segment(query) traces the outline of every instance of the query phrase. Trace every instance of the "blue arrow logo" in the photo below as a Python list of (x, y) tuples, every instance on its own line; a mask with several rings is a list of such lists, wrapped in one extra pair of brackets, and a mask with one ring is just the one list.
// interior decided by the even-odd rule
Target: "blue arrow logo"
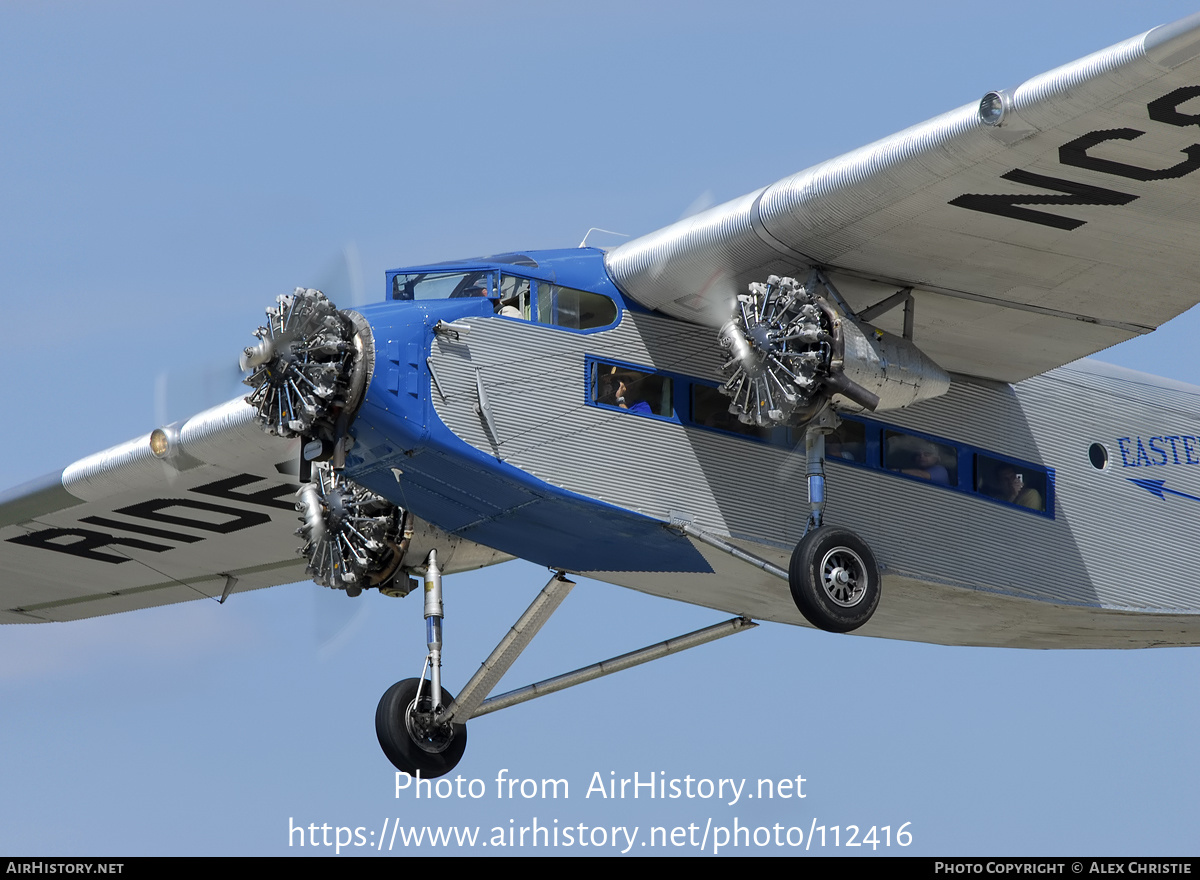
[(1140, 487), (1165, 500), (1165, 494), (1169, 494), (1195, 501), (1200, 502), (1200, 497), (1167, 488), (1162, 480), (1138, 479), (1129, 478), (1129, 481)]

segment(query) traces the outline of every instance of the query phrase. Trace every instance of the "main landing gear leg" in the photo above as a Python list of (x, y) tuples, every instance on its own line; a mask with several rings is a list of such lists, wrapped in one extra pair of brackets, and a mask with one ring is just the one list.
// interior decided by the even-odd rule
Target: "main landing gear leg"
[(465, 721), (755, 627), (749, 619), (737, 618), (490, 698), (489, 694), (575, 585), (561, 571), (554, 575), (463, 689), (456, 701), (440, 685), (441, 620), (442, 616), (440, 576), (435, 553), (431, 553), (425, 566), (426, 616), (429, 634), (429, 654), (425, 668), (432, 671), (432, 682), (426, 683), (425, 677), (398, 682), (383, 695), (376, 714), (376, 728), (380, 744), (390, 761), (400, 770), (426, 778), (442, 776), (454, 769), (464, 753), (466, 742)]
[[(444, 720), (441, 715), (454, 698), (441, 687), (441, 661), (443, 608), (440, 571), (435, 551), (431, 551), (425, 563), (425, 613), (427, 632), (428, 654), (421, 678), (403, 680), (392, 686), (381, 698), (376, 715), (376, 731), (379, 742), (386, 756), (399, 770), (426, 778), (439, 777), (453, 770), (463, 756), (466, 745), (466, 725)], [(430, 680), (426, 680), (425, 671), (429, 672)]]
[(852, 531), (824, 525), (825, 497), (825, 437), (837, 424), (836, 417), (827, 410), (811, 421), (805, 433), (806, 467), (810, 512), (804, 535), (793, 552), (789, 569), (789, 585), (795, 604), (807, 620), (818, 628), (832, 632), (849, 632), (865, 624), (877, 608), (880, 596), (880, 576), (877, 561), (867, 544)]
[(827, 425), (827, 420), (832, 422), (834, 418), (827, 410), (811, 422), (805, 433), (806, 465), (806, 477), (809, 500), (810, 514), (805, 530), (805, 534), (821, 527), (825, 508), (825, 436), (832, 428)]

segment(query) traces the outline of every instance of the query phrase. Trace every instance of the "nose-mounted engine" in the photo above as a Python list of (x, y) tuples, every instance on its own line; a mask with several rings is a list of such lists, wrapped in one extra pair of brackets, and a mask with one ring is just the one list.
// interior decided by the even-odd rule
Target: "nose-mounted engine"
[(314, 467), (313, 481), (303, 484), (298, 493), (297, 509), (304, 524), (295, 533), (306, 541), (300, 551), (308, 561), (306, 572), (320, 585), (345, 591), (354, 597), (364, 588), (375, 587), (385, 589), (399, 570), (412, 536), (411, 515), (385, 499), (344, 478), (341, 473), (324, 463)]
[(346, 429), (362, 400), (374, 360), (373, 338), (368, 324), (356, 311), (338, 310), (319, 290), (296, 288), (292, 295), (278, 297), (276, 305), (266, 310), (268, 323), (255, 331), (258, 343), (245, 349), (240, 360), (241, 368), (252, 372), (243, 382), (255, 390), (245, 399), (257, 409), (260, 424), (269, 433), (286, 438), (301, 437), (308, 444), (319, 440), (322, 449), (315, 455), (315, 447), (306, 451), (307, 460), (326, 460), (346, 438)]
[(400, 569), (411, 533), (411, 517), (396, 505), (345, 478), (340, 469), (352, 441), (347, 431), (361, 403), (374, 365), (373, 335), (365, 319), (355, 311), (339, 310), (318, 290), (297, 288), (291, 296), (280, 296), (266, 311), (268, 322), (255, 332), (258, 342), (244, 350), (240, 366), (251, 373), (243, 382), (254, 390), (245, 399), (256, 408), (259, 424), (270, 434), (302, 440), (302, 485), (296, 497), (302, 523), (296, 534), (305, 540), (299, 551), (308, 561), (307, 573), (319, 584), (357, 596), (364, 588), (377, 587), (387, 592)]
[(730, 411), (744, 423), (765, 427), (785, 424), (804, 425), (830, 403), (840, 410), (858, 411), (897, 408), (946, 393), (950, 376), (908, 340), (863, 324), (843, 313), (816, 291), (816, 284), (804, 285), (795, 279), (770, 276), (765, 283), (751, 283), (747, 294), (738, 295), (733, 316), (719, 331), (720, 344), (730, 355), (721, 368), (726, 380), (720, 390), (731, 398)]

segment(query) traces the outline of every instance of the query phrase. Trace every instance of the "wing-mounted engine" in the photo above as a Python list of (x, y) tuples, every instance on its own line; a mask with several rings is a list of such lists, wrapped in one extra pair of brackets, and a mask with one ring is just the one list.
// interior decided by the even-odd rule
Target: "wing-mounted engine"
[(393, 579), (400, 570), (412, 535), (412, 516), (386, 499), (345, 478), (340, 472), (323, 463), (313, 466), (313, 480), (302, 485), (298, 493), (297, 508), (304, 524), (295, 532), (306, 541), (300, 551), (308, 561), (307, 573), (320, 585), (345, 591), (352, 596), (359, 595), (364, 588), (376, 587), (388, 592)]
[(871, 327), (842, 312), (816, 291), (816, 284), (803, 285), (795, 279), (770, 276), (765, 283), (751, 283), (747, 294), (738, 295), (734, 315), (719, 331), (720, 344), (730, 353), (722, 369), (726, 379), (720, 390), (731, 398), (730, 411), (744, 423), (766, 427), (783, 424), (806, 424), (830, 402), (840, 411), (894, 409), (943, 394), (949, 389), (949, 376), (910, 341)]
[(368, 323), (354, 311), (339, 311), (319, 290), (296, 288), (292, 295), (279, 297), (276, 305), (266, 309), (268, 323), (255, 332), (258, 343), (245, 349), (241, 358), (241, 368), (252, 372), (243, 382), (254, 389), (245, 399), (258, 410), (258, 420), (269, 433), (288, 438), (301, 437), (308, 443), (320, 441), (322, 449), (318, 454), (305, 456), (314, 461), (332, 456), (362, 400), (373, 365), (373, 339)]

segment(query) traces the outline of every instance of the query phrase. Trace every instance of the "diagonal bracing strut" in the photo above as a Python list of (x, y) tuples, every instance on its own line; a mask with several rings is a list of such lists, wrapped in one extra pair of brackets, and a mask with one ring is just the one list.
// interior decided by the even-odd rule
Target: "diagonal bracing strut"
[(575, 585), (560, 571), (554, 575), (451, 704), (437, 716), (437, 723), (458, 723), (626, 669), (757, 626), (752, 620), (740, 617), (601, 662), (488, 699), (489, 694)]

